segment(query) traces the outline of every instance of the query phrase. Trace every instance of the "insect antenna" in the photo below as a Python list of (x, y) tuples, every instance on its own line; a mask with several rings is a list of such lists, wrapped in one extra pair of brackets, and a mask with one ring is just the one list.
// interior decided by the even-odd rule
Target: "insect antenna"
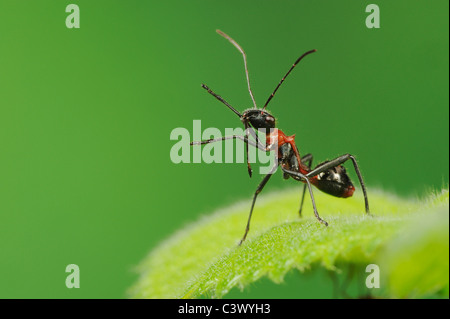
[(218, 100), (224, 104), (237, 115), (241, 118), (242, 116), (243, 115), (239, 112), (228, 103), (220, 96), (212, 91), (209, 87), (204, 84), (202, 84), (201, 87), (208, 91), (208, 93), (212, 95)]
[(225, 33), (220, 30), (216, 30), (217, 33), (222, 36), (230, 42), (240, 51), (243, 56), (246, 76), (248, 87), (249, 92), (255, 108), (257, 108), (256, 102), (253, 95), (250, 84), (249, 78), (249, 74), (248, 70), (247, 63), (246, 55), (244, 51), (237, 42), (230, 37)]
[(316, 52), (315, 48), (314, 50), (311, 50), (305, 53), (298, 58), (289, 70), (281, 80), (277, 86), (264, 105), (263, 110), (267, 107), (268, 104), (274, 96), (278, 89), (284, 81), (286, 78), (298, 63), (306, 56), (312, 53)]

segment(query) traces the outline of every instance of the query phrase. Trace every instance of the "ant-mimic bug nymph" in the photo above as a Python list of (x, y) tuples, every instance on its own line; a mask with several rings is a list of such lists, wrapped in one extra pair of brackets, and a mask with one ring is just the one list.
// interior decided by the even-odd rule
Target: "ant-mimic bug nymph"
[[(315, 216), (323, 224), (328, 226), (327, 222), (320, 217), (317, 210), (311, 185), (328, 194), (336, 197), (347, 198), (353, 195), (355, 188), (342, 164), (348, 160), (351, 160), (359, 180), (364, 196), (366, 214), (370, 215), (369, 204), (365, 185), (355, 157), (350, 154), (346, 154), (329, 161), (322, 162), (313, 169), (311, 168), (313, 157), (310, 153), (301, 157), (295, 142), (295, 135), (287, 136), (281, 130), (276, 128), (276, 119), (266, 108), (285, 79), (300, 61), (306, 56), (317, 51), (310, 50), (300, 56), (294, 63), (278, 84), (267, 100), (262, 109), (257, 107), (250, 84), (246, 55), (243, 49), (231, 37), (217, 29), (218, 33), (234, 45), (242, 54), (244, 61), (244, 65), (248, 88), (254, 107), (246, 110), (242, 114), (204, 84), (201, 86), (218, 100), (224, 104), (238, 116), (244, 125), (245, 129), (245, 136), (236, 135), (189, 143), (193, 145), (206, 144), (231, 139), (242, 139), (246, 144), (247, 164), (249, 176), (252, 177), (252, 171), (248, 156), (248, 149), (249, 145), (264, 151), (271, 151), (276, 144), (277, 150), (277, 160), (275, 165), (258, 186), (254, 195), (244, 235), (240, 241), (239, 246), (245, 240), (250, 228), (250, 222), (256, 199), (278, 166), (282, 169), (284, 179), (292, 178), (304, 183), (300, 204), (299, 214), (301, 215), (306, 188), (308, 188)], [(265, 144), (261, 143), (256, 132), (262, 129), (266, 132)], [(253, 137), (254, 141), (249, 138), (249, 134)]]

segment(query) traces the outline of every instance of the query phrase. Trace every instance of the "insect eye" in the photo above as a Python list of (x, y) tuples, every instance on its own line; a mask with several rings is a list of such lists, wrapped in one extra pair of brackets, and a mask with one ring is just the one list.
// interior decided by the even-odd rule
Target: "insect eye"
[(270, 116), (266, 116), (265, 121), (268, 123), (274, 123), (275, 121), (274, 117)]

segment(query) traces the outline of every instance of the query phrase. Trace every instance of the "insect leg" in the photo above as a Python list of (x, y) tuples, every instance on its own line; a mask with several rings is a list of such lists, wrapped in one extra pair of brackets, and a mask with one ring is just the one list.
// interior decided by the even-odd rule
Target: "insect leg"
[[(313, 155), (311, 154), (307, 154), (301, 158), (302, 163), (306, 164), (309, 169), (311, 169), (313, 159)], [(300, 205), (299, 211), (299, 215), (301, 218), (302, 214), (302, 209), (304, 201), (305, 194), (307, 185), (306, 186), (306, 182), (303, 186), (303, 188)]]
[[(246, 145), (246, 155), (247, 161), (248, 173), (251, 178), (252, 176), (252, 169), (250, 164), (249, 155), (248, 146), (248, 142)], [(249, 134), (248, 134), (250, 126), (247, 122), (244, 123), (245, 127), (245, 137), (248, 141), (248, 138)]]
[(357, 175), (363, 192), (365, 203), (365, 209), (367, 214), (370, 215), (369, 203), (368, 200), (367, 191), (358, 165), (356, 160), (354, 156), (350, 154), (345, 154), (334, 159), (314, 169), (306, 175), (308, 179), (309, 178), (313, 177), (329, 169), (337, 166), (345, 162), (350, 159), (351, 159), (355, 170)]
[[(244, 122), (245, 132), (245, 137), (247, 138), (250, 136), (249, 135), (253, 137), (258, 145), (258, 148), (262, 150), (265, 148), (265, 151), (269, 151), (269, 150), (266, 145), (266, 147), (262, 145), (257, 133), (255, 131), (253, 127), (246, 121), (242, 121)], [(246, 146), (246, 154), (248, 170), (249, 176), (252, 177), (252, 169), (250, 163), (248, 151), (248, 143)]]
[(242, 239), (240, 240), (239, 245), (240, 246), (243, 242), (245, 240), (250, 228), (250, 223), (252, 214), (256, 200), (256, 199), (258, 195), (263, 189), (266, 184), (275, 171), (277, 167), (278, 166), (274, 166), (270, 172), (266, 175), (262, 181), (258, 186), (254, 195), (249, 215), (244, 235)]
[(190, 142), (190, 146), (196, 145), (200, 145), (212, 143), (225, 140), (234, 139), (239, 139), (241, 140), (248, 145), (250, 145), (259, 149), (263, 151), (269, 151), (261, 144), (257, 144), (254, 142), (250, 140), (245, 136), (233, 135), (231, 136), (226, 136), (218, 138), (205, 140), (200, 141), (196, 141)]
[(315, 216), (319, 221), (320, 222), (326, 226), (328, 226), (328, 223), (319, 216), (316, 206), (312, 189), (311, 184), (308, 178), (307, 179), (307, 175), (304, 175), (299, 172), (288, 170), (284, 168), (281, 165), (283, 172), (287, 173), (287, 174), (299, 177), (307, 182), (306, 183), (306, 184), (308, 188), (310, 195)]

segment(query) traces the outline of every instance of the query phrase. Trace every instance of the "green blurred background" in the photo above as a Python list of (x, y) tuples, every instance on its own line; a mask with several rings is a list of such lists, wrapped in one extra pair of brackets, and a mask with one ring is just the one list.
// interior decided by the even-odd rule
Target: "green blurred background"
[[(250, 199), (260, 179), (258, 175), (249, 180), (245, 164), (172, 164), (169, 155), (172, 144), (168, 136), (174, 127), (185, 127), (192, 131), (192, 119), (202, 119), (202, 127), (240, 127), (235, 115), (201, 89), (200, 84), (204, 82), (239, 110), (252, 106), (247, 90), (241, 57), (236, 49), (214, 32), (222, 29), (243, 46), (247, 53), (253, 91), (259, 105), (263, 104), (282, 76), (301, 53), (314, 48), (319, 51), (305, 59), (280, 89), (269, 108), (279, 120), (279, 127), (289, 134), (295, 134), (301, 153), (314, 153), (316, 163), (348, 152), (357, 156), (369, 188), (379, 187), (406, 196), (418, 196), (448, 184), (449, 177), (448, 1), (374, 1), (380, 6), (381, 29), (369, 29), (365, 27), (366, 1), (112, 1), (23, 1), (1, 0), (0, 8), (0, 298), (123, 298), (126, 290), (138, 278), (132, 269), (155, 245), (178, 229), (202, 215), (237, 200)], [(72, 263), (80, 265), (81, 289), (66, 289), (65, 266)], [(67, 29), (65, 7), (72, 2), (80, 6), (81, 29)], [(267, 187), (267, 191), (288, 187), (300, 187), (292, 181), (284, 182), (279, 172)], [(276, 297), (272, 289), (263, 286), (256, 297)]]

